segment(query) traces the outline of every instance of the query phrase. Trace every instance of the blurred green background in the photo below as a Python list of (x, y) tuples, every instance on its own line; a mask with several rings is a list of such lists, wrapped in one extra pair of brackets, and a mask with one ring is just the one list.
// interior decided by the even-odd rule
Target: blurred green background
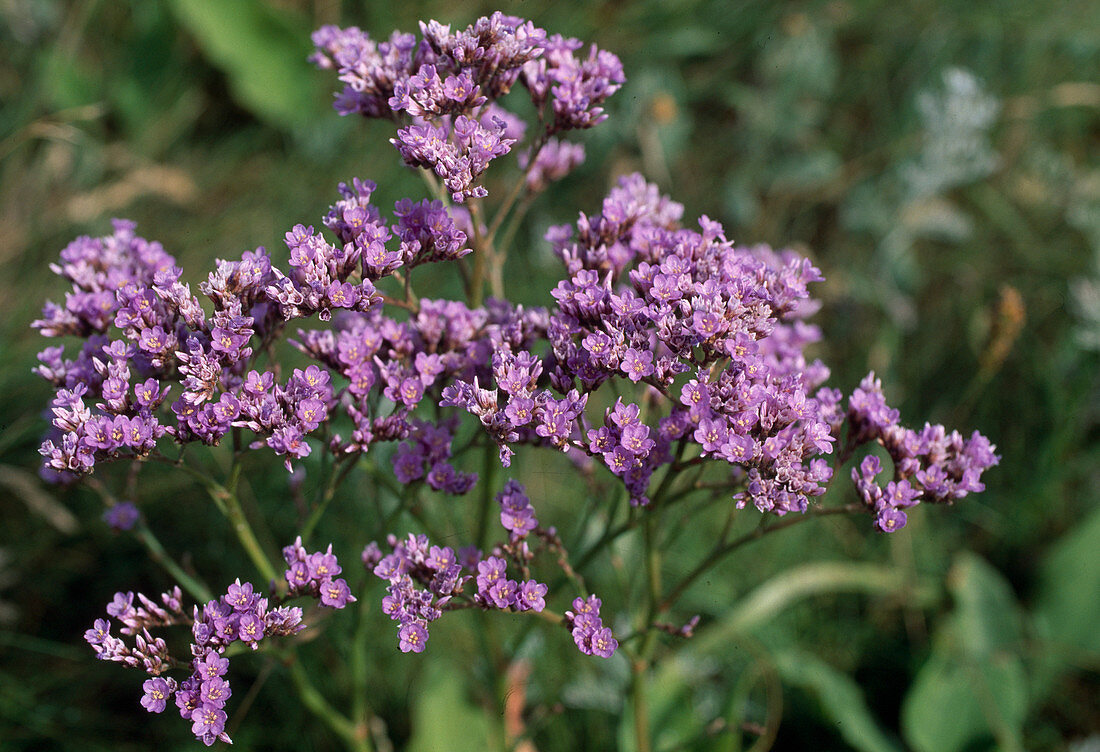
[[(109, 217), (125, 216), (176, 255), (193, 285), (221, 258), (264, 244), (279, 256), (282, 234), (297, 222), (318, 225), (340, 181), (359, 175), (379, 183), (378, 205), (424, 191), (388, 145), (389, 124), (336, 117), (330, 107), (333, 77), (306, 64), (310, 31), (323, 23), (358, 24), (379, 38), (429, 17), (461, 26), (498, 7), (620, 54), (629, 82), (609, 103), (610, 121), (584, 136), (589, 161), (533, 207), (510, 272), (516, 299), (546, 305), (558, 269), (539, 239), (547, 226), (595, 209), (617, 173), (640, 170), (686, 206), (686, 215), (719, 218), (735, 240), (796, 247), (823, 269), (820, 355), (833, 369), (833, 385), (848, 391), (873, 368), (909, 425), (929, 420), (989, 435), (1004, 458), (987, 476), (989, 490), (950, 509), (919, 509), (903, 532), (878, 537), (863, 520), (829, 519), (785, 533), (733, 557), (686, 599), (681, 617), (701, 613), (713, 637), (666, 665), (653, 701), (659, 748), (736, 749), (743, 736), (725, 729), (731, 710), (775, 701), (745, 676), (782, 688), (783, 718), (773, 749), (962, 751), (1100, 749), (1100, 384), (1100, 4), (1086, 0), (1054, 3), (919, 1), (739, 2), (716, 0), (449, 2), (366, 3), (313, 0), (0, 0), (0, 589), (0, 750), (195, 748), (185, 723), (141, 710), (139, 675), (95, 660), (80, 637), (116, 589), (158, 592), (168, 583), (132, 539), (108, 531), (95, 496), (39, 484), (36, 451), (51, 390), (29, 373), (42, 341), (27, 328), (45, 299), (62, 293), (46, 267), (75, 235), (109, 233)], [(372, 644), (371, 700), (395, 744), (413, 749), (482, 749), (493, 698), (466, 678), (470, 621), (439, 627), (431, 650), (419, 657), (398, 655), (375, 588), (368, 591), (379, 640)], [(618, 729), (626, 663), (582, 661), (562, 639), (498, 623), (495, 638), (530, 660), (527, 721), (537, 750), (627, 746)], [(161, 475), (144, 486), (142, 511), (172, 550), (218, 587), (249, 568), (186, 478)], [(334, 742), (294, 701), (276, 661), (236, 659), (234, 707), (250, 708), (235, 737), (243, 749), (328, 749)], [(909, 583), (874, 595), (829, 592), (803, 598), (764, 623), (740, 621), (730, 604), (795, 564), (864, 561)], [(256, 462), (248, 502), (267, 519), (273, 547), (294, 535), (285, 479)], [(536, 507), (569, 522), (568, 467), (535, 464), (522, 470)], [(347, 493), (341, 525), (329, 531), (346, 558), (377, 533), (367, 509)], [(682, 534), (669, 572), (685, 573), (709, 544), (702, 527)], [(317, 645), (315, 659), (338, 668), (341, 654)]]

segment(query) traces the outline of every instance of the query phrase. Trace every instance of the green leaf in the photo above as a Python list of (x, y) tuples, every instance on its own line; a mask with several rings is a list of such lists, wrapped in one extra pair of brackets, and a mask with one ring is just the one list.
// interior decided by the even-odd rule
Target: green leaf
[(306, 58), (310, 51), (306, 21), (297, 22), (293, 15), (256, 0), (171, 0), (170, 6), (180, 21), (192, 34), (209, 60), (226, 74), (234, 97), (257, 116), (278, 127), (296, 129), (305, 126), (315, 109), (315, 87)]
[(1003, 750), (1021, 750), (1020, 731), (1027, 714), (1027, 679), (1021, 660), (1012, 656), (1002, 656), (977, 662), (968, 662), (938, 651), (933, 653), (918, 674), (903, 703), (901, 720), (905, 740), (918, 752), (957, 752), (973, 741), (985, 737), (997, 738)]
[(984, 657), (998, 651), (1015, 650), (1021, 643), (1021, 613), (1010, 587), (998, 571), (982, 559), (972, 554), (963, 554), (948, 575), (948, 585), (956, 603), (956, 621), (963, 650), (974, 657)]
[(63, 110), (97, 102), (103, 98), (103, 84), (101, 75), (71, 56), (59, 50), (53, 49), (47, 51), (42, 57), (40, 63), (43, 69), (38, 79), (42, 82), (44, 99), (52, 109)]
[(1052, 548), (1041, 568), (1035, 613), (1040, 629), (1061, 646), (1096, 652), (1100, 652), (1100, 601), (1100, 555), (1100, 508), (1098, 508), (1072, 532), (1065, 536)]
[(1022, 729), (1028, 713), (1028, 678), (1018, 651), (1022, 641), (1022, 617), (1009, 585), (995, 569), (976, 555), (967, 553), (960, 556), (948, 575), (948, 585), (955, 600), (955, 608), (936, 635), (931, 656), (919, 672), (903, 703), (902, 727), (906, 740), (919, 752), (956, 752), (976, 740), (990, 736), (1003, 750), (1022, 750)]
[(852, 678), (834, 668), (810, 653), (791, 648), (775, 655), (776, 666), (784, 683), (804, 689), (817, 698), (823, 716), (834, 723), (838, 732), (852, 748), (861, 752), (898, 752), (901, 748), (879, 728), (864, 700), (862, 691)]
[(884, 567), (880, 564), (836, 562), (817, 562), (786, 570), (764, 583), (742, 598), (719, 622), (691, 642), (695, 650), (719, 649), (736, 635), (748, 633), (763, 626), (785, 609), (808, 597), (845, 592), (863, 593), (870, 595), (902, 595), (911, 603), (924, 603), (935, 598), (934, 592), (923, 584), (910, 583), (907, 572)]
[(439, 749), (441, 742), (445, 739), (447, 752), (482, 752), (489, 748), (489, 720), (479, 708), (465, 698), (461, 671), (438, 662), (433, 662), (418, 682), (419, 691), (412, 711), (412, 735), (407, 747), (408, 752), (433, 752)]

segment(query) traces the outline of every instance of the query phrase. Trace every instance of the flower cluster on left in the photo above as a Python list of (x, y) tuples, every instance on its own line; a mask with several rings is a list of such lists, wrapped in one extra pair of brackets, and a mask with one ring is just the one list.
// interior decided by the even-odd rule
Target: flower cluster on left
[[(236, 642), (255, 650), (264, 638), (293, 635), (305, 628), (302, 607), (282, 605), (278, 596), (265, 597), (250, 583), (236, 580), (221, 597), (206, 602), (201, 609), (196, 605), (189, 616), (184, 609), (180, 587), (161, 595), (161, 604), (141, 593), (130, 592), (118, 593), (106, 608), (107, 618), (97, 619), (84, 636), (99, 658), (146, 670), (152, 677), (144, 682), (141, 703), (149, 712), (162, 713), (173, 698), (183, 720), (190, 721), (194, 736), (208, 746), (219, 740), (232, 743), (226, 731), (226, 704), (232, 693), (228, 677), (229, 661), (226, 650)], [(321, 607), (342, 608), (353, 600), (345, 580), (334, 577), (342, 571), (332, 551), (307, 553), (299, 539), (283, 551), (289, 567), (284, 576), (291, 585), (290, 596), (306, 595), (319, 599)], [(183, 624), (191, 628), (190, 660), (174, 658), (164, 638), (152, 636), (150, 629)], [(183, 681), (161, 675), (176, 669), (191, 672)], [(112, 617), (121, 623), (121, 637), (112, 635)]]

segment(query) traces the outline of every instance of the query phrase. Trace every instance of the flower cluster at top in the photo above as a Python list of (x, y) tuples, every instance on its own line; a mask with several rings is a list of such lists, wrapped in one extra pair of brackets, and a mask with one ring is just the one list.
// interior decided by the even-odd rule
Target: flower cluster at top
[[(621, 487), (635, 521), (664, 503), (678, 472), (714, 467), (727, 478), (733, 503), (780, 515), (805, 512), (851, 458), (856, 492), (882, 532), (898, 531), (917, 502), (950, 503), (982, 488), (981, 475), (999, 460), (990, 441), (976, 432), (968, 439), (941, 426), (903, 427), (872, 373), (848, 397), (827, 385), (830, 370), (806, 351), (821, 338), (810, 288), (822, 275), (809, 260), (793, 252), (733, 243), (719, 223), (703, 215), (694, 226), (683, 222), (684, 209), (637, 174), (620, 177), (596, 211), (550, 229), (544, 237), (564, 269), (539, 308), (481, 296), (488, 283), (502, 297), (505, 247), (530, 199), (582, 163), (585, 149), (564, 136), (604, 121), (604, 104), (626, 81), (618, 57), (497, 12), (458, 32), (433, 21), (420, 24), (421, 38), (397, 32), (381, 43), (357, 28), (324, 27), (315, 33), (313, 62), (338, 74), (337, 111), (395, 121), (397, 152), (435, 191), (435, 199), (401, 198), (387, 214), (371, 202), (377, 185), (357, 178), (342, 185), (319, 230), (297, 223), (285, 235), (285, 262), (261, 248), (218, 263), (194, 293), (174, 259), (160, 244), (137, 236), (134, 223), (116, 219), (111, 235), (73, 240), (51, 268), (70, 285), (63, 303), (48, 303), (34, 326), (45, 336), (76, 338), (77, 347), (47, 346), (35, 371), (54, 386), (52, 431), (41, 444), (45, 477), (73, 481), (114, 460), (184, 462), (165, 445), (233, 443), (234, 452), (273, 451), (287, 466), (321, 452), (350, 469), (380, 442), (397, 444), (388, 461), (401, 486), (462, 496), (482, 481), (452, 446), (460, 431), (507, 468), (518, 453), (547, 448), (564, 454), (588, 475)], [(371, 542), (361, 560), (388, 587), (382, 608), (397, 624), (400, 651), (423, 652), (431, 624), (447, 611), (466, 608), (538, 614), (565, 627), (582, 653), (609, 658), (619, 645), (569, 559), (554, 527), (542, 525), (522, 485), (510, 479), (500, 488), (482, 488), (486, 502), (496, 495), (505, 536), (487, 551), (434, 545), (426, 535), (388, 536), (389, 554)], [(157, 602), (121, 593), (107, 609), (134, 643), (112, 636), (110, 619), (100, 619), (86, 637), (100, 657), (147, 670), (143, 706), (160, 713), (171, 698), (201, 741), (225, 740), (227, 647), (300, 631), (302, 612), (237, 581), (224, 595), (185, 615), (178, 589)], [(284, 550), (288, 591), (338, 609), (355, 600), (331, 551), (308, 553), (299, 540)], [(412, 284), (412, 271), (425, 263), (449, 263), (467, 287), (464, 301), (423, 296)], [(546, 603), (559, 595), (531, 573), (538, 554), (549, 553), (574, 587), (572, 608), (557, 616)], [(514, 150), (517, 182), (491, 218), (483, 214), (488, 169)], [(193, 637), (188, 661), (175, 660), (149, 628), (190, 623)], [(118, 531), (138, 525), (142, 515), (132, 503), (112, 501), (104, 520)], [(288, 342), (313, 363), (285, 370), (278, 347)], [(892, 478), (882, 485), (883, 463), (865, 448), (876, 443), (892, 459)], [(507, 108), (517, 82), (531, 101)], [(697, 619), (679, 628), (654, 624), (671, 634), (691, 635)], [(160, 675), (175, 668), (190, 673), (180, 681)], [(532, 129), (515, 113), (533, 111)]]
[[(900, 510), (918, 500), (951, 501), (980, 488), (979, 474), (997, 460), (985, 439), (958, 440), (935, 426), (918, 435), (896, 425), (896, 416), (867, 384), (854, 392), (847, 412), (840, 391), (823, 386), (830, 371), (804, 351), (822, 335), (804, 320), (817, 309), (807, 287), (822, 275), (798, 254), (731, 243), (718, 223), (702, 216), (696, 230), (680, 225), (683, 209), (639, 176), (622, 177), (596, 213), (550, 229), (546, 238), (566, 268), (548, 311), (495, 300), (474, 308), (460, 301), (386, 297), (375, 283), (426, 262), (458, 261), (470, 251), (471, 217), (437, 201), (398, 200), (391, 225), (370, 202), (375, 184), (355, 179), (323, 219), (335, 241), (299, 224), (287, 233), (288, 269), (284, 272), (262, 248), (218, 265), (199, 289), (214, 306), (208, 313), (162, 246), (135, 236), (133, 224), (117, 220), (112, 236), (74, 240), (53, 269), (73, 285), (63, 305), (49, 303), (35, 325), (46, 336), (74, 335), (84, 340), (73, 358), (58, 346), (41, 352), (38, 372), (59, 388), (53, 406), (55, 433), (42, 444), (46, 471), (64, 479), (87, 473), (101, 460), (150, 455), (161, 438), (217, 444), (232, 428), (252, 431), (252, 448), (267, 447), (290, 462), (314, 451), (308, 436), (325, 426), (329, 450), (341, 457), (364, 453), (377, 441), (404, 441), (393, 466), (403, 483), (424, 478), (433, 489), (462, 495), (478, 481), (452, 464), (450, 441), (459, 425), (454, 413), (427, 421), (412, 414), (424, 402), (472, 413), (498, 447), (505, 467), (519, 445), (554, 446), (581, 461), (601, 464), (625, 486), (634, 505), (648, 504), (651, 478), (661, 467), (716, 461), (732, 468), (737, 502), (780, 514), (803, 511), (832, 481), (831, 455), (847, 417), (851, 426), (842, 456), (870, 440), (883, 444), (895, 459), (895, 485), (878, 494), (871, 466), (856, 481), (881, 530), (895, 530), (905, 522)], [(379, 45), (358, 30), (327, 27), (316, 33), (317, 61), (337, 68), (346, 87), (338, 102), (342, 111), (458, 122), (462, 111), (474, 116), (521, 80), (538, 103), (552, 102), (553, 119), (542, 118), (548, 133), (599, 122), (598, 106), (622, 81), (617, 60), (593, 49), (585, 60), (573, 55), (580, 43), (549, 36), (524, 21), (496, 14), (456, 34), (435, 23), (423, 25), (421, 43), (400, 34)], [(271, 352), (289, 321), (314, 316), (330, 326), (300, 332), (295, 345), (318, 362), (283, 379)], [(609, 380), (639, 386), (597, 415), (588, 400)], [(557, 173), (528, 154), (526, 179), (546, 180)], [(557, 146), (551, 151), (573, 163), (577, 154)]]
[[(195, 605), (190, 616), (184, 611), (179, 587), (161, 596), (162, 605), (138, 592), (139, 605), (134, 605), (134, 592), (117, 593), (106, 609), (108, 619), (97, 619), (92, 628), (85, 632), (85, 639), (100, 658), (143, 669), (153, 677), (144, 682), (141, 703), (149, 712), (162, 713), (173, 698), (182, 718), (190, 723), (195, 737), (210, 747), (216, 740), (232, 743), (225, 729), (227, 717), (224, 709), (232, 691), (227, 676), (229, 661), (224, 651), (237, 641), (255, 650), (264, 638), (293, 635), (305, 628), (301, 607), (274, 604), (256, 591), (251, 583), (236, 580), (222, 596), (206, 603), (201, 610)], [(308, 553), (302, 548), (300, 539), (283, 552), (291, 567), (286, 573), (291, 596), (306, 595), (319, 599), (322, 606), (340, 609), (354, 600), (345, 581), (332, 576), (341, 572), (333, 551)], [(183, 624), (190, 626), (192, 637), (188, 661), (173, 657), (164, 638), (152, 636), (149, 629)], [(111, 634), (112, 617), (121, 623), (120, 634), (133, 637), (133, 645)], [(174, 670), (190, 673), (181, 681), (161, 675)]]
[(319, 67), (336, 69), (344, 86), (334, 104), (339, 113), (393, 119), (403, 125), (392, 142), (408, 165), (427, 168), (437, 175), (456, 202), (488, 194), (478, 182), (491, 161), (508, 153), (525, 134), (525, 122), (497, 103), (518, 82), (527, 90), (541, 129), (534, 139), (532, 148), (521, 155), (522, 167), (531, 166), (528, 185), (534, 189), (565, 174), (583, 158), (583, 149), (556, 137), (565, 131), (590, 128), (607, 118), (601, 105), (625, 82), (621, 63), (615, 55), (592, 46), (585, 55), (581, 41), (550, 34), (527, 21), (497, 12), (458, 32), (434, 21), (420, 24), (422, 39), (418, 42), (414, 35), (394, 32), (389, 41), (377, 42), (358, 28), (321, 27), (312, 37), (317, 50), (312, 58)]

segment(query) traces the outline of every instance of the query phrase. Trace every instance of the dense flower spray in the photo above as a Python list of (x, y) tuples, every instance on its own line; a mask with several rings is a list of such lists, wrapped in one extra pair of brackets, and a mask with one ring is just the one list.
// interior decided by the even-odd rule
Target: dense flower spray
[[(251, 251), (217, 265), (194, 294), (169, 252), (119, 219), (107, 237), (76, 239), (52, 268), (71, 285), (62, 304), (48, 303), (35, 326), (44, 336), (76, 338), (77, 346), (44, 349), (37, 372), (56, 386), (52, 432), (41, 444), (45, 477), (72, 482), (115, 460), (185, 462), (173, 445), (232, 443), (236, 452), (270, 451), (290, 470), (316, 453), (330, 454), (336, 482), (362, 461), (399, 483), (461, 497), (490, 480), (460, 467), (453, 441), (467, 423), (478, 427), (473, 439), (504, 469), (529, 448), (565, 453), (583, 473), (603, 473), (635, 507), (627, 530), (661, 511), (679, 477), (691, 468), (723, 468), (729, 503), (778, 516), (805, 513), (829, 487), (839, 466), (864, 452), (851, 473), (860, 503), (883, 533), (899, 530), (919, 502), (950, 503), (982, 488), (981, 473), (999, 461), (990, 442), (976, 432), (968, 440), (939, 426), (904, 428), (872, 373), (848, 398), (827, 384), (830, 369), (805, 353), (823, 334), (807, 320), (817, 309), (809, 288), (823, 276), (797, 253), (735, 243), (707, 216), (684, 224), (684, 209), (639, 175), (621, 176), (597, 210), (545, 234), (564, 271), (542, 308), (514, 305), (503, 298), (504, 217), (584, 161), (584, 148), (567, 137), (605, 120), (604, 103), (626, 80), (616, 55), (541, 30), (528, 21), (496, 13), (458, 32), (433, 21), (420, 24), (421, 37), (396, 32), (384, 43), (355, 28), (325, 27), (314, 33), (315, 64), (335, 71), (342, 85), (336, 111), (395, 121), (392, 143), (405, 163), (423, 173), (435, 196), (399, 199), (390, 213), (371, 203), (376, 184), (359, 178), (342, 185), (319, 230), (298, 223), (285, 235), (286, 252)], [(566, 628), (581, 653), (608, 658), (620, 647), (595, 595), (586, 591), (580, 568), (554, 527), (543, 524), (523, 485), (511, 478), (482, 492), (499, 506), (500, 540), (487, 547), (486, 532), (457, 550), (422, 534), (388, 535), (386, 552), (372, 542), (361, 553), (365, 568), (386, 584), (380, 607), (397, 625), (396, 645), (402, 652), (424, 652), (432, 623), (449, 611), (470, 608), (541, 616)], [(304, 629), (302, 609), (281, 604), (289, 597), (310, 596), (323, 607), (342, 608), (355, 599), (332, 550), (308, 553), (300, 540), (285, 550), (286, 576), (266, 598), (247, 581), (186, 614), (178, 588), (156, 602), (120, 593), (107, 610), (135, 645), (111, 635), (112, 621), (100, 618), (86, 636), (99, 656), (146, 670), (142, 707), (161, 713), (172, 699), (206, 745), (226, 737), (227, 648), (237, 642), (254, 649)], [(455, 264), (466, 282), (466, 300), (420, 297), (410, 282), (413, 268), (426, 263)], [(274, 571), (240, 516), (231, 483), (207, 485), (263, 574)], [(487, 175), (511, 153), (519, 178), (491, 218), (486, 215)], [(150, 628), (190, 624), (190, 659), (175, 659)], [(120, 531), (140, 523), (140, 511), (127, 499), (111, 506), (107, 520)], [(284, 372), (275, 347), (286, 340), (315, 362)], [(691, 636), (698, 618), (679, 629), (653, 622), (644, 628)], [(385, 467), (377, 467), (377, 444), (395, 444)], [(893, 461), (892, 474), (867, 447), (878, 444)], [(308, 319), (322, 324), (294, 333), (290, 323)], [(547, 606), (556, 600), (572, 606), (559, 615)], [(554, 569), (569, 586), (552, 589)]]

